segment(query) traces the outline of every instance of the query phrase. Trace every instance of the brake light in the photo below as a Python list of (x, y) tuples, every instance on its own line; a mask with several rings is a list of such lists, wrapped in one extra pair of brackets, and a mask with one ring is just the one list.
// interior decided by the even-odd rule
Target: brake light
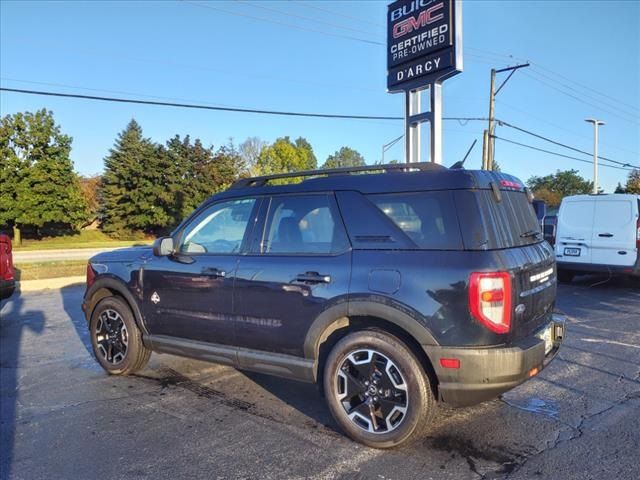
[(501, 180), (500, 185), (507, 188), (522, 189), (523, 187), (524, 186), (519, 183), (514, 181), (505, 180)]
[(485, 326), (495, 333), (505, 333), (509, 332), (511, 325), (511, 312), (512, 308), (511, 291), (511, 275), (507, 272), (475, 272), (470, 275), (469, 296), (469, 307), (471, 314)]
[(92, 267), (90, 263), (87, 264), (86, 275), (86, 281), (87, 289), (91, 287), (93, 284), (95, 280), (95, 272)]
[(639, 249), (640, 249), (640, 216), (637, 221), (636, 238), (636, 248)]

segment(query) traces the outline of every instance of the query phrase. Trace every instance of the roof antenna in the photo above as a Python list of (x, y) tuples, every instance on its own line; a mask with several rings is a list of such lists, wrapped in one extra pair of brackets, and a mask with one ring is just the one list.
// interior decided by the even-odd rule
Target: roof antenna
[(477, 139), (475, 139), (466, 154), (462, 160), (457, 162), (450, 167), (450, 169), (461, 169), (465, 168), (463, 166), (466, 160), (477, 142)]

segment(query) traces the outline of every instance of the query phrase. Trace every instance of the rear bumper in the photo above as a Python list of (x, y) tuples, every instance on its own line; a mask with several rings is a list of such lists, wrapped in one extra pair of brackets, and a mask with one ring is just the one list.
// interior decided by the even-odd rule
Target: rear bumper
[(15, 289), (15, 280), (0, 280), (0, 299), (4, 299), (8, 298), (14, 293)]
[(562, 261), (557, 261), (557, 266), (558, 270), (566, 270), (574, 272), (593, 273), (601, 273), (622, 274), (640, 276), (640, 259), (635, 265), (629, 266), (611, 265), (595, 264), (577, 263)]
[[(564, 337), (565, 327), (565, 317), (554, 314), (552, 320), (535, 334), (508, 347), (469, 348), (432, 346), (425, 346), (426, 351), (432, 361), (439, 383), (438, 388), (440, 400), (453, 406), (469, 406), (494, 398), (524, 382), (544, 369), (558, 352)], [(540, 336), (546, 328), (551, 328), (553, 345), (550, 351), (545, 354), (545, 342)], [(456, 369), (441, 367), (440, 358), (457, 358), (460, 362), (460, 368)]]

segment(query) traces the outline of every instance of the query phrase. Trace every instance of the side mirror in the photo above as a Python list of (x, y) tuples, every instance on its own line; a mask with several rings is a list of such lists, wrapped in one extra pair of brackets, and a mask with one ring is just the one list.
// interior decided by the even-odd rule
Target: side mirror
[(155, 240), (153, 246), (153, 254), (158, 257), (169, 256), (174, 253), (174, 243), (172, 237), (162, 237)]

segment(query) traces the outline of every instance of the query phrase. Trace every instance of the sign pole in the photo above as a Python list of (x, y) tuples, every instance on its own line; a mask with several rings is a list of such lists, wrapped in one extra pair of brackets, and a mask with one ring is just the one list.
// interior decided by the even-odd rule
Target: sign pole
[(420, 113), (421, 103), (421, 92), (418, 90), (409, 90), (405, 92), (405, 159), (406, 163), (421, 162), (421, 132), (419, 122), (413, 121), (413, 117)]
[[(430, 122), (430, 135), (429, 162), (442, 164), (442, 82), (462, 71), (463, 64), (462, 53), (462, 7), (461, 0), (398, 0), (388, 5), (387, 28), (387, 89), (390, 93), (405, 92), (405, 163), (420, 162), (422, 151), (420, 125), (425, 122)], [(422, 112), (421, 92), (429, 88), (429, 112)]]
[(429, 86), (430, 94), (430, 107), (431, 111), (430, 126), (431, 133), (430, 144), (430, 161), (438, 164), (442, 164), (442, 86), (439, 81), (435, 81)]

